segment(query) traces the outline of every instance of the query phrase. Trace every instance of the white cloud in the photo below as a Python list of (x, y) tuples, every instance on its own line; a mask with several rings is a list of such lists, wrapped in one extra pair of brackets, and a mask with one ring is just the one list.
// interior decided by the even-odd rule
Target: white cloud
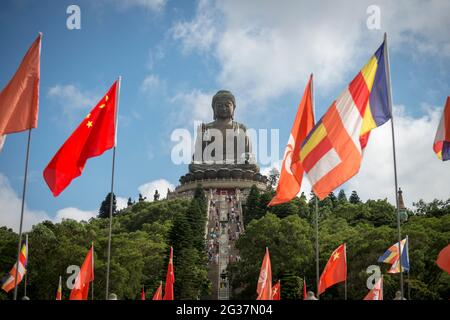
[(116, 0), (117, 5), (121, 8), (140, 7), (151, 10), (152, 11), (159, 12), (163, 10), (167, 2), (167, 0)]
[[(425, 115), (419, 118), (411, 118), (403, 112), (403, 107), (397, 108), (394, 121), (395, 125), (396, 150), (397, 160), (398, 184), (402, 189), (405, 202), (409, 207), (420, 199), (431, 202), (434, 198), (447, 200), (450, 196), (448, 192), (448, 181), (450, 181), (450, 173), (447, 163), (439, 161), (432, 149), (435, 135), (442, 109), (432, 107), (424, 105)], [(365, 152), (360, 172), (346, 184), (345, 189), (349, 191), (356, 190), (362, 199), (380, 199), (387, 198), (391, 203), (395, 203), (394, 196), (394, 176), (392, 146), (391, 129), (390, 122), (372, 131), (368, 145)]]
[(160, 180), (155, 180), (144, 184), (138, 187), (139, 192), (145, 197), (147, 198), (147, 201), (153, 201), (153, 197), (154, 195), (156, 189), (160, 195), (160, 199), (164, 199), (167, 195), (167, 189), (173, 190), (176, 187), (168, 181), (164, 179), (158, 179)]
[(450, 39), (444, 30), (450, 29), (448, 14), (450, 10), (450, 3), (443, 1), (378, 1), (381, 11), (381, 31), (369, 31), (366, 26), (367, 14), (365, 9), (374, 2), (369, 0), (345, 2), (327, 1), (306, 2), (297, 0), (278, 2), (268, 0), (248, 1), (215, 1), (201, 0), (198, 4), (196, 15), (191, 21), (176, 22), (171, 30), (173, 39), (180, 41), (184, 51), (196, 51), (209, 54), (219, 62), (220, 73), (217, 79), (220, 85), (230, 88), (256, 102), (264, 103), (269, 98), (277, 97), (287, 92), (298, 92), (303, 86), (312, 71), (315, 75), (317, 92), (321, 94), (348, 80), (368, 59), (382, 41), (382, 32), (387, 31), (390, 35), (392, 47), (397, 49), (406, 44), (411, 45), (407, 53), (421, 52), (449, 56)]
[(88, 221), (92, 218), (94, 218), (98, 215), (98, 211), (89, 211), (81, 210), (77, 208), (73, 207), (66, 207), (68, 208), (61, 209), (57, 211), (56, 217), (52, 220), (55, 222), (60, 222), (64, 219), (70, 219), (78, 221)]
[(127, 207), (127, 205), (128, 199), (126, 198), (117, 196), (116, 198), (116, 202), (117, 210), (121, 210)]
[[(17, 232), (19, 231), (21, 207), (21, 199), (17, 195), (10, 185), (6, 176), (0, 173), (0, 226), (7, 226)], [(33, 225), (44, 220), (52, 220), (44, 211), (37, 211), (31, 210), (25, 205), (23, 225), (23, 231), (29, 231)]]
[(185, 92), (179, 93), (170, 99), (170, 102), (175, 106), (175, 110), (173, 113), (175, 118), (175, 123), (178, 124), (184, 123), (185, 124), (194, 123), (194, 121), (198, 121), (207, 122), (211, 121), (213, 117), (213, 113), (211, 103), (214, 93), (206, 92), (196, 89), (195, 89), (190, 92)]
[(152, 74), (148, 74), (150, 75), (146, 76), (142, 83), (140, 87), (141, 92), (148, 93), (148, 94), (155, 93), (159, 91), (163, 88), (164, 84), (160, 79), (158, 75)]
[(94, 107), (100, 97), (100, 96), (94, 93), (80, 90), (80, 89), (73, 85), (64, 85), (58, 84), (48, 89), (47, 96), (52, 100), (61, 108), (61, 112), (68, 118), (70, 122), (74, 122), (78, 121), (80, 117), (89, 110)]

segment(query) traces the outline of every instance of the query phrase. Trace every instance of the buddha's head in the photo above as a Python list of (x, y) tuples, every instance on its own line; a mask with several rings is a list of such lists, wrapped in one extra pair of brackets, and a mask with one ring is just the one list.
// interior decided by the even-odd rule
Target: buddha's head
[(214, 96), (212, 100), (212, 106), (214, 113), (214, 120), (220, 119), (224, 120), (229, 119), (234, 119), (234, 112), (236, 107), (235, 98), (233, 94), (229, 91), (225, 90), (219, 90)]

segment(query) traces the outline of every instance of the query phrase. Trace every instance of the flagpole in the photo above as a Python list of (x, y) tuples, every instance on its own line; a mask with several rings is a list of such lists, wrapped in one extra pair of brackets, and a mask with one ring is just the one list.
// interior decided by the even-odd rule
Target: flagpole
[[(94, 276), (94, 242), (92, 242), (92, 247), (91, 245), (92, 253), (92, 264), (91, 262), (92, 273)], [(94, 281), (92, 281), (91, 298), (91, 300), (94, 300)], [(95, 280), (95, 277), (94, 278)]]
[(19, 264), (20, 253), (21, 249), (22, 232), (24, 213), (24, 208), (26, 191), (27, 179), (29, 159), (29, 155), (31, 136), (31, 129), (29, 129), (28, 132), (28, 137), (26, 153), (25, 171), (24, 176), (23, 190), (22, 195), (21, 212), (19, 230), (19, 238), (16, 265), (14, 293), (14, 300), (17, 300), (17, 294), (18, 292), (17, 283)]
[[(411, 300), (410, 293), (410, 272), (409, 255), (409, 238), (407, 234), (406, 236), (406, 241), (405, 245), (407, 246), (407, 250), (408, 268), (408, 274), (407, 272), (408, 280), (407, 278), (408, 286), (408, 300)], [(400, 268), (402, 268), (402, 266), (400, 263)], [(402, 269), (401, 270), (402, 272)]]
[(396, 155), (395, 140), (394, 123), (393, 106), (392, 89), (390, 73), (390, 68), (388, 48), (387, 37), (387, 33), (384, 33), (384, 54), (388, 85), (388, 96), (391, 114), (391, 128), (392, 138), (393, 154), (395, 189), (395, 194), (397, 214), (397, 226), (398, 244), (400, 264), (400, 288), (402, 300), (404, 296), (403, 275), (401, 264), (402, 260), (401, 240), (400, 219), (400, 214), (398, 194), (398, 183), (397, 174)]
[[(319, 299), (319, 283), (320, 279), (319, 272), (320, 272), (319, 267), (319, 238), (318, 223), (319, 217), (318, 202), (318, 198), (316, 194), (315, 197), (315, 238), (316, 270), (316, 291), (317, 299)], [(312, 72), (310, 76), (311, 84), (311, 91), (313, 108), (314, 118), (316, 118), (315, 115), (315, 98), (314, 89), (313, 78), (313, 74)]]
[(119, 107), (120, 88), (121, 82), (121, 76), (119, 76), (118, 81), (118, 86), (116, 96), (116, 120), (115, 118), (116, 123), (115, 130), (116, 128), (115, 137), (115, 142), (113, 150), (112, 168), (111, 183), (110, 203), (109, 218), (109, 233), (108, 242), (107, 265), (106, 288), (106, 295), (105, 297), (108, 301), (109, 293), (109, 288), (110, 266), (111, 245), (112, 231), (112, 222), (113, 204), (114, 192), (113, 194), (114, 182), (115, 162), (115, 158), (117, 139), (117, 123)]
[[(347, 275), (346, 273), (345, 284), (345, 288), (344, 295), (346, 301), (347, 299)], [(347, 258), (346, 251), (347, 247), (345, 243), (344, 248), (345, 260), (346, 268), (348, 267)]]

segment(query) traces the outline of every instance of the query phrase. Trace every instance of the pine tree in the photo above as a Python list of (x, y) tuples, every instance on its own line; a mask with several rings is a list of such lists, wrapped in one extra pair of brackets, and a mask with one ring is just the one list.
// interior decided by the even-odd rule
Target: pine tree
[(344, 203), (348, 202), (347, 197), (344, 190), (342, 189), (341, 189), (338, 194), (338, 202), (343, 203)]
[(243, 209), (244, 217), (244, 224), (246, 225), (252, 220), (256, 218), (259, 214), (258, 215), (259, 207), (259, 203), (260, 193), (256, 185), (253, 185), (250, 190), (248, 197), (247, 197), (245, 205)]
[(353, 204), (356, 204), (361, 203), (360, 199), (356, 191), (352, 191), (352, 193), (349, 199), (349, 202)]
[(127, 203), (127, 207), (129, 207), (133, 205), (133, 203), (131, 197), (129, 197)]
[(335, 192), (331, 192), (328, 196), (328, 197), (331, 201), (334, 208), (337, 204), (337, 199), (334, 193)]
[[(99, 210), (99, 213), (98, 218), (109, 218), (110, 212), (111, 197), (111, 193), (108, 193), (105, 199), (101, 204), (101, 206)], [(115, 194), (113, 194), (113, 206), (112, 215), (114, 216), (117, 212), (117, 203)]]
[(268, 181), (268, 185), (270, 189), (274, 189), (277, 185), (280, 175), (280, 174), (276, 167), (272, 168), (270, 172), (269, 171)]
[(194, 195), (194, 199), (196, 199), (200, 204), (205, 211), (205, 215), (206, 214), (207, 204), (206, 196), (205, 195), (204, 190), (201, 184), (198, 184), (195, 190)]

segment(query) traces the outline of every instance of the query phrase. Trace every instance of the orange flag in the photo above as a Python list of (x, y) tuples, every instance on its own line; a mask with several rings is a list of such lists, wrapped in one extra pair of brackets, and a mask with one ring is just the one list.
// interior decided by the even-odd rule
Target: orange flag
[(157, 290), (153, 296), (152, 300), (162, 300), (162, 283), (161, 281), (160, 285)]
[(257, 293), (258, 295), (257, 300), (272, 300), (272, 273), (269, 252), (268, 248), (266, 246), (266, 252), (262, 264), (259, 276), (257, 287)]
[(278, 280), (276, 284), (272, 287), (272, 300), (280, 300), (281, 295), (280, 288), (281, 290), (280, 280)]
[(381, 276), (379, 280), (376, 282), (374, 287), (369, 292), (365, 297), (363, 300), (383, 300), (383, 277)]
[(28, 50), (14, 76), (0, 93), (0, 147), (2, 146), (5, 134), (18, 132), (37, 127), (39, 103), (40, 62), (42, 32), (39, 35)]
[(302, 144), (309, 132), (314, 126), (314, 120), (312, 96), (313, 82), (313, 77), (311, 73), (309, 81), (306, 87), (296, 115), (290, 135), (288, 143), (286, 147), (276, 194), (269, 204), (271, 206), (290, 201), (300, 192), (304, 171), (300, 161), (300, 149)]
[(90, 112), (86, 116), (78, 127), (65, 142), (51, 160), (44, 170), (43, 175), (46, 182), (55, 197), (59, 195), (71, 182), (72, 180), (81, 175), (88, 159), (100, 155), (107, 150), (115, 147), (117, 100), (118, 88), (120, 84), (118, 79)]
[(167, 273), (163, 300), (174, 300), (174, 287), (173, 287), (175, 280), (174, 274), (173, 257), (173, 249), (171, 246), (170, 251), (170, 256)]
[(93, 254), (94, 246), (93, 244), (87, 255), (81, 267), (78, 275), (75, 281), (75, 284), (71, 292), (70, 296), (70, 300), (87, 300), (88, 296), (90, 282), (94, 281), (94, 259)]
[(346, 248), (345, 243), (341, 245), (333, 252), (326, 265), (325, 268), (320, 277), (319, 286), (319, 295), (323, 293), (327, 288), (332, 286), (337, 283), (342, 282), (346, 280), (347, 273), (346, 254)]
[(443, 270), (450, 274), (450, 244), (441, 250), (439, 254), (436, 262), (439, 267)]

